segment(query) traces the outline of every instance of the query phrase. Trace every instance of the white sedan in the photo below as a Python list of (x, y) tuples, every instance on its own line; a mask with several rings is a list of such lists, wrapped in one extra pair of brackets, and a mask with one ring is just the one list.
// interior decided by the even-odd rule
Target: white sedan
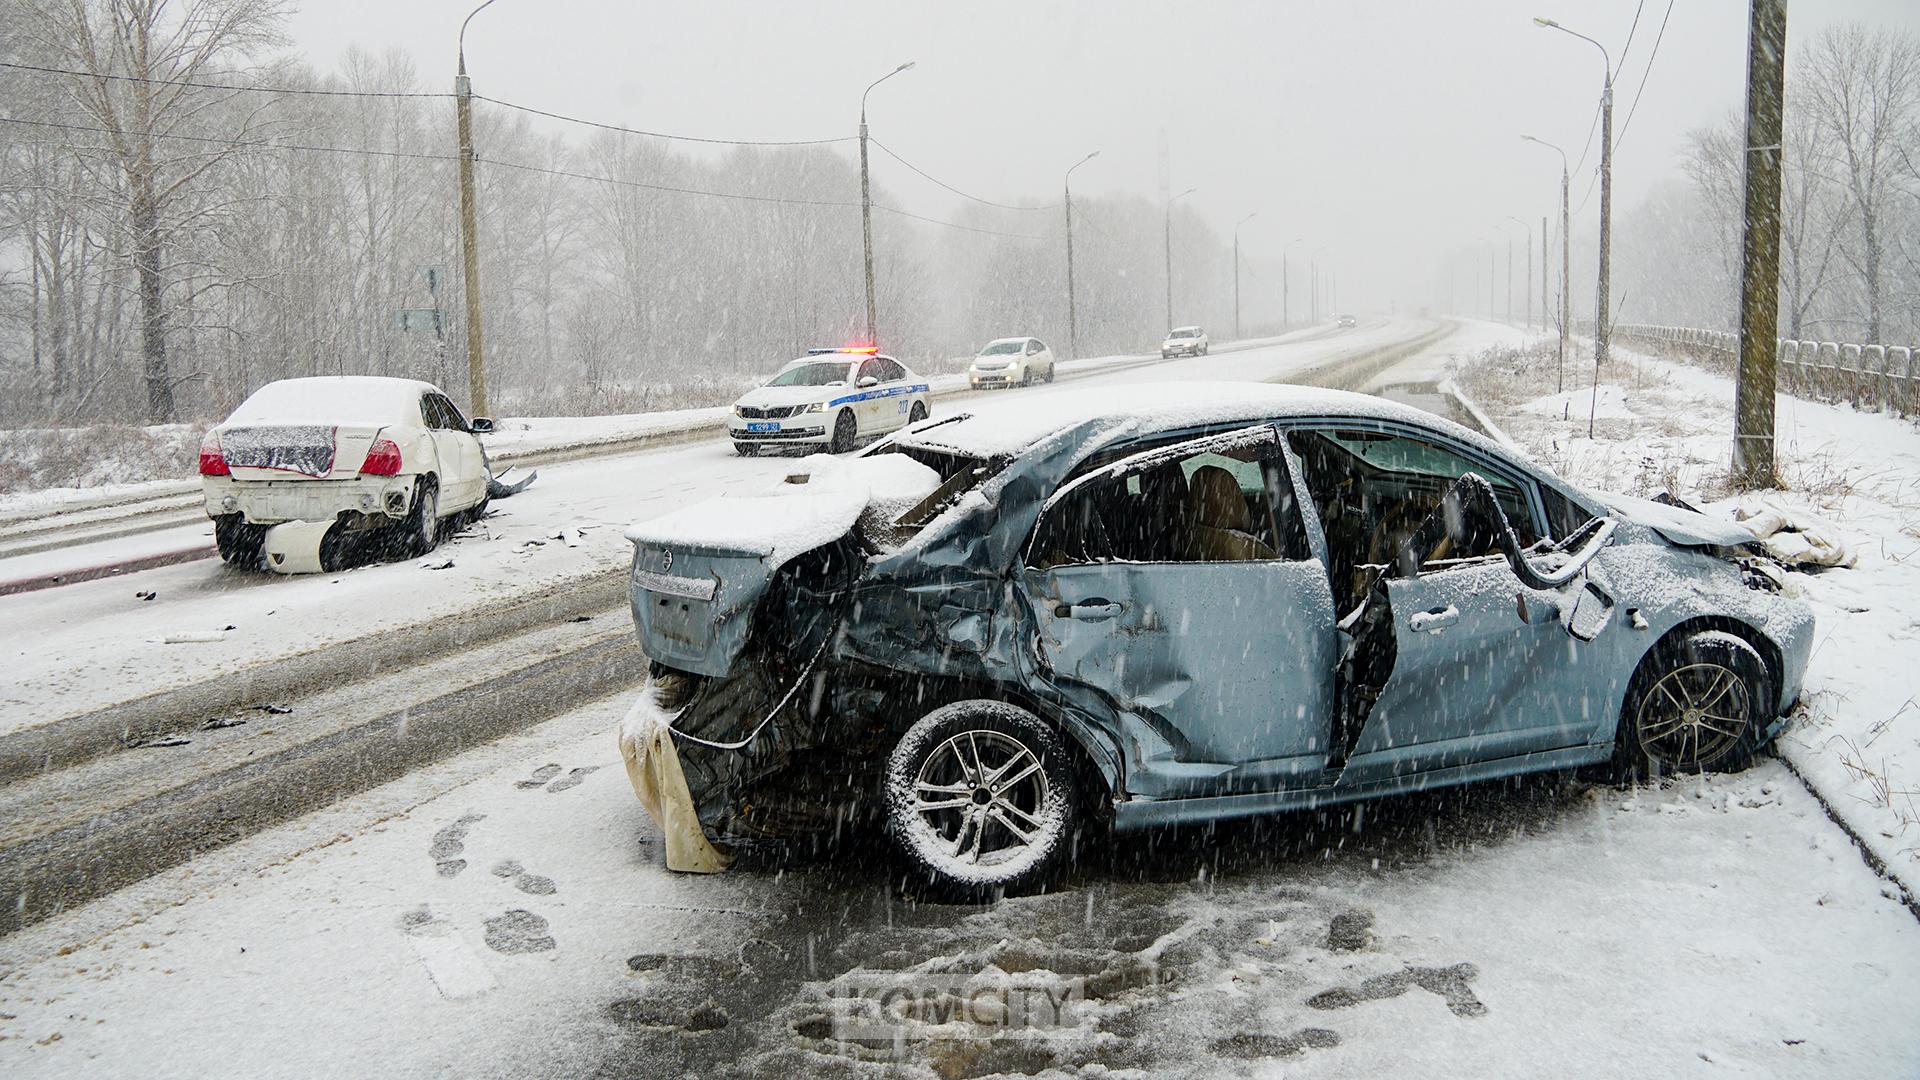
[(343, 533), (380, 529), (396, 532), (409, 552), (424, 553), (439, 541), (443, 522), (460, 515), (479, 516), (487, 504), (490, 475), (478, 435), (493, 429), (488, 418), (467, 419), (445, 393), (429, 383), (386, 377), (344, 376), (281, 380), (260, 388), (204, 437), (198, 456), (206, 510), (213, 520), (220, 553), (229, 563), (252, 568), (260, 563), (268, 529), (289, 522), (338, 522)]
[(1210, 344), (1208, 336), (1200, 326), (1189, 326), (1172, 329), (1161, 346), (1161, 353), (1163, 360), (1177, 355), (1202, 356), (1208, 353)]
[(753, 455), (763, 446), (824, 447), (835, 454), (850, 450), (859, 442), (925, 419), (930, 413), (930, 385), (889, 356), (879, 355), (873, 347), (812, 350), (809, 356), (789, 362), (769, 382), (746, 393), (735, 404), (727, 425), (737, 453)]
[(968, 373), (970, 386), (975, 389), (991, 386), (1030, 385), (1035, 379), (1051, 383), (1055, 375), (1055, 358), (1050, 349), (1036, 337), (1014, 337), (994, 340), (983, 347), (970, 366)]

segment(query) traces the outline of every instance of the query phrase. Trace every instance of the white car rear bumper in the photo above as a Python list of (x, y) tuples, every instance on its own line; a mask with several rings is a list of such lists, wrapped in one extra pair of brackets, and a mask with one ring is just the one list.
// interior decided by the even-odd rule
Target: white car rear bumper
[(405, 515), (411, 503), (414, 476), (404, 475), (391, 477), (363, 477), (339, 480), (234, 481), (231, 477), (202, 477), (205, 511), (214, 518), (240, 512), (250, 524), (277, 524), (289, 521), (326, 521), (350, 511), (398, 518)]

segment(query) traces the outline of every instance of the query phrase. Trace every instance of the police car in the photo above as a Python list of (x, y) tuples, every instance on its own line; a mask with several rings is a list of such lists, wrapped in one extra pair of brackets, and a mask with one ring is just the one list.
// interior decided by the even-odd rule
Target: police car
[(751, 456), (764, 446), (800, 445), (840, 453), (851, 449), (861, 440), (880, 435), (926, 418), (930, 410), (930, 385), (889, 356), (879, 355), (875, 346), (811, 349), (808, 356), (790, 362), (765, 384), (740, 397), (727, 424), (737, 453)]

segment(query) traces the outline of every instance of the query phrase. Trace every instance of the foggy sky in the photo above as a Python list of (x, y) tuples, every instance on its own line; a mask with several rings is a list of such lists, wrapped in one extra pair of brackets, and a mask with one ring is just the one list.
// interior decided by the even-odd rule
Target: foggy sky
[[(1249, 212), (1260, 214), (1241, 233), (1250, 258), (1271, 257), (1296, 236), (1295, 259), (1325, 245), (1339, 269), (1341, 305), (1359, 310), (1430, 304), (1442, 253), (1498, 237), (1505, 217), (1557, 216), (1559, 157), (1519, 139), (1523, 131), (1560, 144), (1574, 160), (1587, 144), (1604, 72), (1598, 50), (1566, 34), (1532, 25), (1541, 14), (1602, 41), (1616, 61), (1616, 215), (1674, 172), (1688, 131), (1739, 107), (1744, 90), (1746, 0), (1677, 0), (1631, 127), (1625, 127), (1668, 3), (1646, 0), (1630, 50), (1621, 56), (1638, 0), (1448, 0), (1441, 2), (1076, 3), (639, 3), (616, 0), (499, 0), (472, 21), (465, 50), (476, 93), (591, 119), (691, 135), (769, 139), (853, 135), (862, 88), (907, 59), (918, 64), (873, 92), (868, 113), (873, 135), (925, 170), (986, 199), (1058, 201), (1063, 170), (1093, 149), (1102, 156), (1074, 174), (1075, 191), (1159, 193), (1161, 133), (1169, 151), (1172, 192), (1198, 187), (1188, 201), (1224, 233)], [(459, 23), (479, 0), (310, 0), (292, 22), (293, 47), (320, 71), (332, 71), (348, 46), (409, 53), (430, 88), (451, 88)], [(1789, 48), (1831, 23), (1850, 20), (1920, 29), (1920, 4), (1909, 0), (1792, 0)], [(956, 199), (876, 154), (874, 176), (911, 210), (944, 216)], [(1597, 138), (1572, 186), (1577, 205), (1598, 157)], [(1595, 231), (1597, 195), (1574, 225), (1576, 240)], [(1002, 213), (1010, 228), (1032, 215)]]

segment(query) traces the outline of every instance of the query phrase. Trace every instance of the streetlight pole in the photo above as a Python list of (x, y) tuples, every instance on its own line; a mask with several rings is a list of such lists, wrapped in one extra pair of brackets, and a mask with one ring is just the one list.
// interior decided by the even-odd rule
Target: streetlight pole
[(1533, 22), (1542, 27), (1560, 30), (1594, 45), (1602, 53), (1605, 66), (1602, 102), (1600, 176), (1600, 200), (1599, 261), (1595, 337), (1596, 387), (1600, 368), (1608, 358), (1611, 323), (1610, 314), (1610, 268), (1612, 121), (1613, 95), (1611, 58), (1604, 46), (1594, 39), (1567, 28), (1550, 19), (1536, 17)]
[(1317, 325), (1319, 321), (1318, 308), (1318, 289), (1317, 258), (1319, 254), (1329, 250), (1328, 246), (1323, 246), (1310, 253), (1310, 323)]
[[(1564, 392), (1565, 365), (1570, 335), (1570, 195), (1568, 160), (1563, 148), (1530, 135), (1522, 135), (1523, 140), (1547, 147), (1560, 155), (1562, 162), (1562, 218), (1563, 260), (1561, 284), (1560, 338), (1559, 359), (1560, 369), (1557, 382), (1557, 392)], [(1543, 307), (1546, 288), (1543, 283)], [(1543, 254), (1543, 272), (1545, 259)]]
[(1282, 252), (1283, 274), (1283, 331), (1290, 328), (1291, 324), (1287, 252), (1293, 246), (1301, 242), (1301, 238), (1295, 238), (1284, 247)]
[(866, 298), (866, 345), (877, 345), (877, 324), (876, 297), (871, 229), (871, 209), (868, 146), (867, 97), (875, 87), (893, 76), (913, 68), (915, 61), (907, 61), (869, 85), (862, 94), (859, 128), (860, 166), (864, 263)]
[(1070, 358), (1078, 358), (1079, 354), (1074, 274), (1071, 197), (1071, 175), (1074, 170), (1099, 156), (1100, 151), (1096, 150), (1068, 169), (1063, 182), (1064, 192), (1068, 303), (1069, 309), (1069, 348)]
[(464, 59), (464, 33), (472, 18), (495, 0), (485, 0), (462, 21), (457, 41), (458, 64), (455, 89), (457, 121), (461, 225), (469, 380), (470, 406), (474, 415), (484, 415), (488, 409), (484, 365), (479, 259), (477, 240), (477, 218), (471, 114), (471, 90)]
[(1240, 256), (1239, 233), (1240, 227), (1257, 216), (1257, 211), (1247, 215), (1236, 223), (1233, 234), (1234, 294), (1234, 336), (1237, 341), (1242, 335), (1240, 292)]
[(1174, 203), (1191, 194), (1198, 189), (1190, 188), (1185, 191), (1168, 199), (1165, 208), (1165, 269), (1166, 291), (1166, 310), (1167, 325), (1170, 330), (1173, 325), (1173, 282), (1171, 260), (1171, 210)]
[[(1532, 229), (1529, 223), (1513, 215), (1508, 215), (1506, 219), (1522, 225), (1527, 235), (1526, 249), (1527, 261), (1527, 269), (1525, 277), (1526, 307), (1526, 327), (1531, 328), (1533, 315), (1531, 284), (1533, 263), (1532, 258)], [(1509, 260), (1509, 302), (1511, 306), (1511, 294), (1510, 281), (1512, 268), (1510, 251)], [(1511, 322), (1511, 312), (1509, 317)]]

